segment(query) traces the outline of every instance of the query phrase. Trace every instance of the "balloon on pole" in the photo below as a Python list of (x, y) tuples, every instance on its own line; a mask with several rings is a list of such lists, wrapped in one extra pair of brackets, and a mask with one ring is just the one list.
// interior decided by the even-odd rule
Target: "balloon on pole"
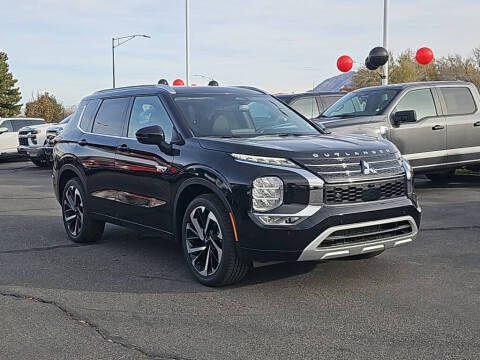
[(430, 48), (426, 47), (421, 47), (416, 53), (416, 59), (419, 64), (423, 65), (427, 65), (433, 61), (434, 56), (433, 52)]
[(181, 79), (175, 79), (173, 82), (173, 86), (183, 86), (185, 85), (183, 80)]
[(353, 66), (353, 61), (351, 57), (347, 55), (341, 55), (337, 60), (337, 68), (342, 72), (347, 72), (351, 70)]

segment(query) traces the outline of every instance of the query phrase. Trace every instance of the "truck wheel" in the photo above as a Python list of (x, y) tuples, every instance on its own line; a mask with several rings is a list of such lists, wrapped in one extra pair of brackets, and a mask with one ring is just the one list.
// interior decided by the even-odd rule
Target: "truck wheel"
[(451, 170), (449, 170), (445, 172), (437, 173), (429, 173), (425, 175), (430, 181), (438, 183), (443, 183), (448, 182), (452, 179), (455, 174), (455, 169)]
[(94, 219), (89, 212), (89, 206), (85, 192), (79, 178), (73, 178), (67, 182), (63, 190), (62, 201), (62, 213), (64, 225), (67, 234), (72, 241), (78, 243), (83, 243), (96, 242), (102, 237), (104, 229), (105, 223)]
[(384, 252), (384, 250), (380, 250), (382, 251), (369, 252), (364, 254), (360, 254), (347, 257), (346, 259), (351, 260), (359, 260), (372, 258), (377, 256)]
[(208, 286), (218, 286), (230, 284), (237, 282), (244, 278), (250, 268), (251, 263), (241, 258), (237, 252), (234, 243), (234, 234), (228, 213), (223, 205), (215, 195), (207, 194), (197, 197), (190, 203), (185, 212), (182, 224), (182, 243), (185, 259), (190, 270), (196, 279), (201, 283)]

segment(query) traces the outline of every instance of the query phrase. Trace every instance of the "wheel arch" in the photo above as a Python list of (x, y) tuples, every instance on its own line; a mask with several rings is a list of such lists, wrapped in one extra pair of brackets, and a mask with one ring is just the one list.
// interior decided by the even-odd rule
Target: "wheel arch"
[(57, 189), (59, 197), (60, 202), (63, 194), (64, 188), (67, 182), (71, 179), (77, 177), (79, 178), (86, 192), (87, 192), (86, 181), (85, 183), (85, 178), (81, 171), (77, 168), (71, 164), (66, 164), (62, 166), (59, 172)]

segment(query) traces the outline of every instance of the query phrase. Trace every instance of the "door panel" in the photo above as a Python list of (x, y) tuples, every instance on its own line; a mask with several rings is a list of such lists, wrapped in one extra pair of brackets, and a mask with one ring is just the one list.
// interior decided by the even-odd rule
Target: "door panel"
[(440, 87), (438, 90), (442, 99), (446, 115), (447, 133), (447, 150), (448, 162), (457, 162), (464, 163), (473, 160), (480, 160), (480, 115), (477, 109), (471, 92), (468, 87)]
[(392, 113), (392, 117), (396, 111), (415, 110), (417, 115), (417, 122), (413, 123), (408, 123), (394, 124), (391, 129), (390, 138), (399, 149), (402, 154), (409, 160), (413, 167), (425, 167), (437, 165), (446, 162), (446, 122), (444, 117), (438, 113), (431, 90), (429, 89), (418, 89), (406, 93), (399, 101)]
[(161, 126), (164, 131), (166, 141), (170, 143), (174, 131), (172, 122), (162, 102), (158, 96), (139, 96), (134, 99), (127, 130), (125, 129), (126, 138), (122, 138), (117, 149), (116, 164), (119, 181), (117, 188), (119, 218), (132, 222), (167, 232), (172, 232), (173, 206), (171, 199), (171, 184), (172, 178), (171, 165), (173, 161), (173, 156), (163, 153), (157, 145), (140, 144), (135, 137), (135, 132), (142, 128), (155, 125)]

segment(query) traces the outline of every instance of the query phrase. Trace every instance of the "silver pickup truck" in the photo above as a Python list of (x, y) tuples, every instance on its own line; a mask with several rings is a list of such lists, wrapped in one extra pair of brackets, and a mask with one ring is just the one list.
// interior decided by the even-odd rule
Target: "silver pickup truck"
[(364, 88), (349, 93), (326, 110), (320, 117), (313, 120), (324, 125), (330, 131), (337, 133), (351, 133), (381, 136), (393, 142), (410, 162), (416, 173), (424, 173), (433, 181), (446, 181), (453, 175), (456, 168), (465, 167), (478, 167), (480, 163), (480, 97), (477, 89), (472, 83), (456, 81), (436, 81), (399, 84)]

